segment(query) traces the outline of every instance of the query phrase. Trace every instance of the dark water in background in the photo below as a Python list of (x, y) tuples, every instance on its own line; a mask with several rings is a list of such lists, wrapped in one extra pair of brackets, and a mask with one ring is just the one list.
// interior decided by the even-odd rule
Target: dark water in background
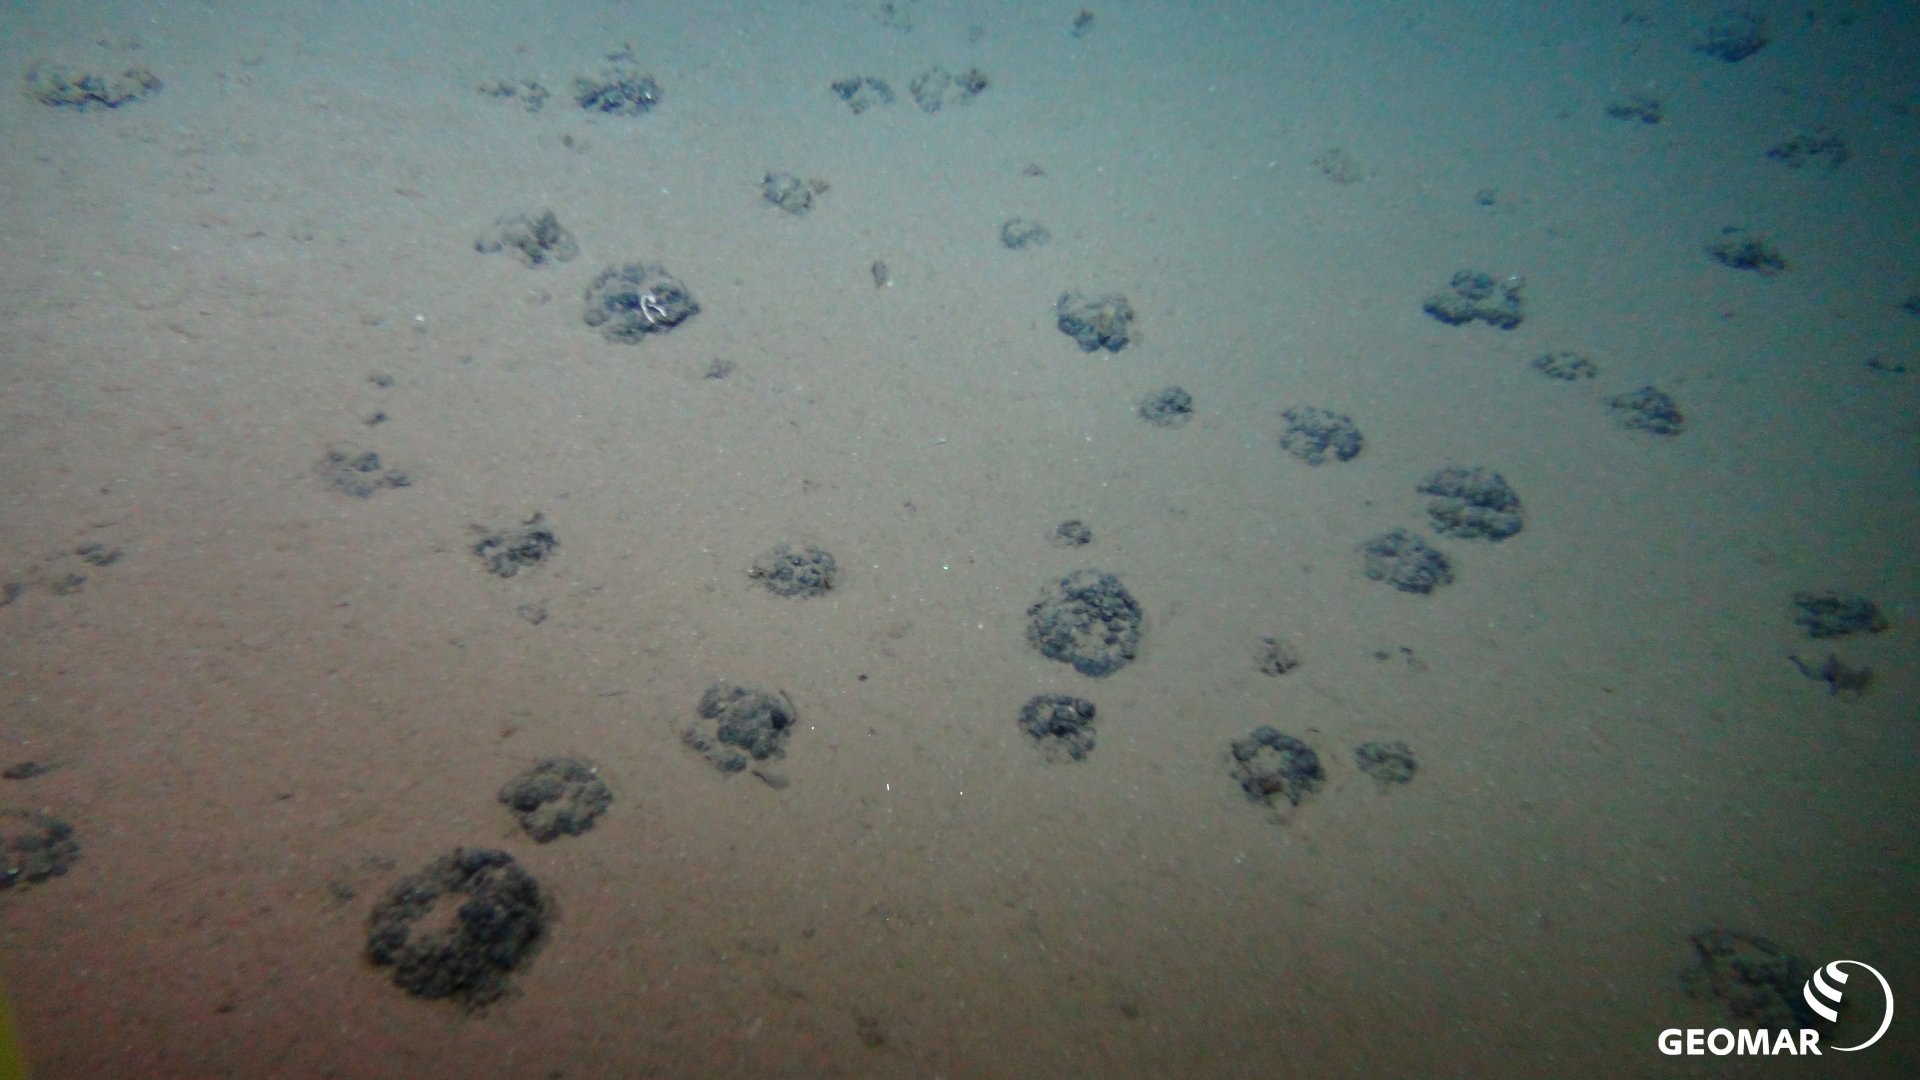
[[(1704, 928), (1760, 934), (1808, 960), (1873, 963), (1903, 1003), (1920, 982), (1913, 918), (1916, 440), (1920, 273), (1920, 40), (1911, 3), (1751, 4), (1769, 43), (1735, 64), (1695, 51), (1722, 8), (1705, 4), (1090, 5), (974, 4), (12, 7), (0, 71), (151, 69), (165, 89), (119, 109), (75, 113), (15, 94), (0, 105), (0, 394), (6, 578), (22, 588), (0, 611), (0, 756), (57, 767), (0, 787), (0, 802), (72, 822), (83, 854), (67, 875), (0, 895), (7, 986), (40, 1076), (1250, 1075), (1915, 1075), (1920, 1053), (1904, 1011), (1879, 1047), (1809, 1063), (1662, 1058), (1658, 1030), (1730, 1023), (1680, 984)], [(368, 912), (391, 883), (458, 844), (506, 849), (548, 889), (559, 914), (507, 1000), (478, 1015), (408, 998), (362, 960)], [(1088, 565), (1118, 575), (1146, 613), (1138, 660), (1101, 680), (1044, 659), (1023, 639), (1027, 608), (1059, 577)], [(783, 689), (800, 717), (773, 784), (716, 774), (676, 737), (717, 680)], [(539, 846), (517, 832), (492, 793), (519, 768), (555, 753), (592, 758), (616, 800), (592, 831)], [(699, 316), (635, 346), (583, 326), (580, 294), (604, 266), (660, 261), (699, 298)], [(1500, 544), (1436, 536), (1416, 484), (1446, 465), (1497, 469), (1523, 501), (1525, 529)], [(1326, 782), (1278, 815), (1241, 797), (1228, 746), (1266, 723), (1316, 749)], [(1463, 268), (1525, 279), (1518, 327), (1443, 326), (1420, 303)], [(1455, 581), (1423, 597), (1367, 580), (1358, 543), (1406, 527), (1451, 555)], [(541, 270), (472, 247), (499, 214), (544, 207), (574, 233), (581, 256)], [(1125, 350), (1085, 354), (1054, 328), (1053, 302), (1065, 290), (1126, 293), (1138, 317)], [(1048, 762), (1015, 721), (1036, 693), (1092, 698), (1098, 743), (1084, 761)], [(659, 108), (638, 118), (583, 114), (565, 89), (622, 48), (660, 84)], [(746, 571), (775, 542), (816, 544), (837, 557), (835, 589), (810, 601), (771, 597)], [(1281, 452), (1282, 411), (1302, 405), (1352, 416), (1365, 451), (1315, 468)], [(547, 563), (500, 580), (470, 555), (476, 534), (539, 514), (561, 544)], [(1791, 622), (1795, 592), (1870, 597), (1889, 629), (1815, 642)], [(356, 500), (318, 474), (329, 452), (373, 450), (410, 483)], [(1686, 428), (1671, 438), (1620, 428), (1606, 400), (1651, 384), (1672, 395)], [(908, 87), (933, 66), (987, 76), (979, 96), (927, 114)], [(1706, 254), (1735, 225), (1776, 244), (1784, 272), (1737, 271)], [(1357, 770), (1355, 746), (1402, 739), (1421, 768), (1389, 790)], [(804, 218), (761, 199), (769, 169), (828, 182)], [(1137, 418), (1140, 399), (1171, 384), (1192, 393), (1193, 420), (1164, 430)], [(854, 114), (828, 87), (855, 73), (887, 80), (897, 100)], [(1865, 692), (1830, 694), (1790, 659), (1871, 667)], [(555, 92), (537, 113), (474, 91), (504, 77)], [(1587, 356), (1598, 376), (1562, 383), (1528, 366), (1561, 350)], [(1009, 218), (1043, 222), (1051, 242), (1011, 251), (998, 238)], [(1258, 670), (1265, 637), (1302, 661), (1279, 678)], [(1095, 539), (1069, 551), (1049, 537), (1072, 518)], [(1607, 114), (1659, 102), (1659, 123)]]

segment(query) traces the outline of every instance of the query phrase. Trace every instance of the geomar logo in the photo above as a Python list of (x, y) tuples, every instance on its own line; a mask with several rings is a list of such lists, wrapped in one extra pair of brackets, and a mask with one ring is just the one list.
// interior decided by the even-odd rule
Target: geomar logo
[[(1770, 1029), (1764, 1028), (1664, 1029), (1656, 1042), (1661, 1052), (1670, 1056), (1711, 1054), (1721, 1056), (1821, 1055), (1820, 1032), (1812, 1027)], [(1838, 960), (1828, 963), (1803, 984), (1802, 998), (1815, 1015), (1830, 1023), (1837, 1022), (1850, 967), (1863, 970), (1879, 983), (1884, 1007), (1880, 1022), (1871, 1036), (1855, 1045), (1830, 1047), (1837, 1052), (1861, 1051), (1877, 1043), (1890, 1028), (1894, 1009), (1893, 993), (1885, 977), (1870, 965), (1854, 960)]]

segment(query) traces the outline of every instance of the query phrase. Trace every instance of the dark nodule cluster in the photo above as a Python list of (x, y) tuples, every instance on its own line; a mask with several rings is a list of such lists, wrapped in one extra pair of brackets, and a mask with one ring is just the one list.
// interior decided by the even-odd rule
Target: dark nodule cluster
[(1690, 937), (1698, 964), (1682, 975), (1682, 985), (1692, 996), (1721, 1002), (1732, 1020), (1765, 1028), (1813, 1028), (1818, 1021), (1802, 992), (1814, 972), (1811, 964), (1765, 937), (1726, 929), (1707, 929)]
[(75, 70), (61, 65), (35, 64), (25, 77), (27, 95), (41, 104), (83, 112), (96, 109), (116, 109), (128, 104), (145, 100), (162, 90), (162, 82), (145, 67), (130, 66), (117, 73), (100, 73)]
[(1404, 740), (1379, 740), (1362, 743), (1354, 752), (1357, 769), (1383, 787), (1410, 783), (1418, 769), (1418, 760), (1411, 748)]
[(609, 341), (631, 344), (644, 340), (651, 335), (663, 334), (681, 325), (700, 311), (700, 307), (684, 284), (657, 263), (632, 262), (608, 267), (595, 277), (586, 289), (584, 321), (589, 326), (598, 328)]
[(833, 587), (838, 567), (832, 555), (812, 545), (795, 545), (783, 542), (759, 556), (749, 571), (749, 576), (761, 582), (770, 592), (783, 597), (812, 597), (822, 595)]
[(1068, 664), (1081, 674), (1096, 678), (1110, 675), (1136, 658), (1142, 633), (1143, 615), (1139, 604), (1114, 575), (1086, 568), (1061, 579), (1045, 596), (1028, 609), (1028, 641), (1046, 657)]
[(1765, 156), (1791, 169), (1800, 169), (1817, 162), (1824, 163), (1828, 169), (1837, 169), (1851, 158), (1850, 148), (1839, 133), (1823, 128), (1814, 129), (1798, 132), (1768, 149)]
[(1062, 295), (1056, 303), (1056, 323), (1061, 332), (1072, 338), (1083, 352), (1093, 352), (1103, 349), (1116, 353), (1127, 345), (1134, 315), (1132, 306), (1124, 295), (1114, 293), (1092, 296), (1070, 291)]
[(544, 522), (544, 514), (536, 513), (524, 523), (509, 528), (494, 530), (480, 529), (484, 534), (472, 550), (490, 572), (502, 578), (512, 578), (523, 570), (543, 565), (558, 548), (559, 543), (553, 531)]
[[(968, 68), (956, 74), (936, 65), (913, 77), (908, 84), (908, 91), (917, 107), (928, 113), (937, 113), (946, 108), (967, 103), (980, 94), (990, 85), (987, 76), (977, 68)], [(853, 114), (858, 115), (874, 108), (893, 105), (896, 95), (888, 81), (874, 76), (856, 74), (832, 82), (829, 87), (833, 95), (846, 105)]]
[(1303, 662), (1298, 651), (1291, 643), (1275, 637), (1261, 638), (1257, 653), (1257, 667), (1262, 674), (1273, 676), (1285, 675), (1297, 669)]
[(630, 64), (617, 63), (604, 68), (598, 75), (575, 77), (572, 87), (574, 101), (583, 110), (597, 114), (632, 116), (642, 115), (656, 106), (660, 101), (659, 87), (653, 77)]
[[(1428, 474), (1415, 487), (1419, 493), (1428, 496), (1427, 514), (1431, 528), (1440, 535), (1459, 539), (1501, 542), (1522, 532), (1524, 521), (1520, 497), (1501, 474), (1487, 467), (1448, 466)], [(1359, 545), (1364, 575), (1402, 592), (1424, 595), (1455, 580), (1451, 557), (1408, 528), (1396, 528), (1372, 536)]]
[(1318, 788), (1326, 777), (1317, 753), (1300, 739), (1264, 725), (1231, 743), (1232, 774), (1249, 800), (1272, 806), (1276, 799), (1284, 799), (1290, 805), (1297, 806), (1305, 796)]
[(698, 704), (697, 713), (702, 723), (685, 726), (681, 733), (682, 741), (723, 773), (736, 773), (747, 769), (751, 763), (784, 757), (785, 745), (798, 719), (792, 702), (784, 693), (740, 685), (720, 683), (709, 687)]
[(1483, 467), (1468, 468), (1452, 466), (1434, 472), (1421, 481), (1416, 490), (1432, 497), (1427, 508), (1434, 529), (1443, 535), (1459, 538), (1501, 541), (1520, 532), (1523, 524), (1521, 504), (1518, 496), (1499, 473)]
[[(539, 883), (505, 850), (461, 846), (392, 884), (370, 911), (365, 958), (377, 968), (390, 968), (392, 983), (417, 998), (453, 1001), (470, 1009), (482, 1008), (510, 995), (511, 979), (544, 943), (553, 914), (552, 900)], [(613, 803), (612, 793), (590, 761), (560, 756), (539, 761), (507, 780), (496, 796), (514, 815), (527, 836), (539, 844), (586, 833)], [(350, 899), (352, 889), (336, 886), (336, 895)]]
[(1402, 592), (1426, 594), (1453, 581), (1452, 562), (1443, 554), (1408, 529), (1393, 529), (1370, 538), (1361, 545), (1365, 574), (1369, 579), (1383, 582)]
[[(656, 80), (639, 67), (632, 47), (624, 47), (604, 55), (605, 62), (596, 74), (576, 76), (570, 80), (570, 98), (583, 112), (605, 116), (642, 116), (660, 104), (660, 89)], [(477, 88), (482, 95), (496, 100), (517, 102), (528, 112), (539, 113), (554, 94), (541, 79), (529, 77), (504, 77), (480, 82)]]
[(1051, 232), (1039, 222), (1028, 219), (1015, 217), (1004, 222), (999, 233), (1002, 245), (1012, 250), (1021, 250), (1026, 248), (1043, 246), (1051, 240)]
[(1191, 418), (1194, 412), (1192, 395), (1179, 386), (1168, 386), (1147, 397), (1140, 405), (1138, 412), (1141, 418), (1157, 427), (1176, 427), (1186, 424)]
[(1823, 661), (1809, 661), (1797, 655), (1789, 655), (1788, 659), (1796, 668), (1802, 676), (1822, 683), (1827, 686), (1830, 695), (1864, 693), (1873, 681), (1873, 672), (1870, 666), (1852, 664), (1843, 660), (1836, 654), (1830, 653)]
[(1877, 604), (1868, 598), (1831, 591), (1812, 592), (1804, 591), (1793, 595), (1793, 621), (1813, 639), (1830, 639), (1857, 633), (1878, 633), (1888, 628), (1888, 623)]
[(1692, 47), (1695, 52), (1729, 63), (1738, 63), (1752, 56), (1770, 43), (1771, 37), (1764, 17), (1745, 11), (1726, 11), (1717, 16), (1706, 25)]
[(1317, 407), (1300, 406), (1287, 409), (1282, 415), (1286, 425), (1280, 439), (1282, 449), (1310, 465), (1322, 465), (1331, 456), (1336, 461), (1347, 461), (1357, 456), (1364, 447), (1364, 438), (1350, 417)]
[(1438, 321), (1458, 327), (1478, 320), (1501, 330), (1512, 330), (1522, 323), (1522, 281), (1516, 277), (1497, 279), (1492, 275), (1475, 269), (1462, 269), (1453, 275), (1447, 288), (1430, 295), (1423, 304), (1423, 310)]
[[(1877, 604), (1866, 597), (1826, 590), (1796, 592), (1792, 598), (1792, 620), (1810, 639), (1831, 640), (1858, 634), (1877, 634), (1888, 629), (1889, 623)], [(1829, 653), (1824, 659), (1788, 654), (1788, 660), (1803, 677), (1819, 682), (1827, 687), (1829, 695), (1857, 695), (1865, 693), (1875, 679), (1871, 666), (1844, 659), (1837, 653)]]
[(403, 470), (386, 467), (378, 454), (373, 451), (344, 446), (329, 449), (322, 458), (319, 469), (323, 482), (332, 489), (355, 498), (369, 499), (379, 490), (409, 487), (412, 481)]
[(518, 102), (527, 113), (539, 113), (551, 97), (551, 92), (539, 79), (505, 77), (481, 82), (477, 87), (478, 92), (483, 96), (497, 100)]
[(909, 86), (910, 94), (921, 109), (929, 113), (937, 112), (946, 107), (967, 102), (988, 88), (988, 78), (977, 68), (969, 68), (956, 75), (936, 66), (913, 78)]
[(1663, 106), (1659, 99), (1643, 94), (1634, 94), (1609, 104), (1605, 110), (1607, 116), (1617, 120), (1635, 121), (1649, 125), (1660, 123), (1663, 118)]
[(830, 186), (827, 181), (815, 178), (802, 179), (789, 171), (767, 171), (761, 185), (763, 197), (768, 203), (785, 212), (797, 216), (805, 215), (813, 208), (815, 197), (827, 191)]
[(1081, 519), (1072, 519), (1060, 523), (1049, 536), (1050, 542), (1056, 547), (1073, 548), (1092, 544), (1094, 537), (1091, 528)]
[(1038, 743), (1048, 760), (1058, 760), (1063, 757), (1076, 761), (1083, 760), (1093, 751), (1095, 743), (1094, 722), (1096, 714), (1095, 705), (1087, 699), (1059, 694), (1043, 694), (1032, 697), (1020, 711), (1021, 728)]
[(1561, 381), (1572, 382), (1595, 379), (1598, 374), (1598, 367), (1590, 358), (1571, 350), (1560, 350), (1537, 356), (1528, 363), (1532, 369), (1550, 378)]
[[(1651, 384), (1604, 398), (1601, 403), (1609, 412), (1617, 425), (1626, 430), (1664, 437), (1677, 436), (1686, 430), (1687, 420), (1675, 399), (1667, 392)], [(1599, 366), (1587, 356), (1571, 350), (1561, 350), (1535, 356), (1529, 363), (1531, 369), (1554, 380), (1571, 383), (1593, 380), (1599, 375)]]
[(366, 955), (375, 966), (392, 968), (392, 982), (413, 996), (429, 999), (450, 999), (474, 1009), (507, 996), (510, 976), (534, 953), (546, 933), (550, 905), (538, 882), (505, 851), (461, 847), (395, 883), (372, 910)]
[(1634, 391), (1613, 396), (1606, 403), (1619, 425), (1626, 429), (1661, 436), (1676, 436), (1685, 430), (1685, 419), (1674, 399), (1668, 393), (1648, 384)]
[(892, 88), (885, 80), (869, 76), (857, 75), (834, 81), (830, 87), (833, 93), (857, 115), (877, 106), (892, 104), (895, 98)]
[(1777, 246), (1767, 236), (1736, 226), (1728, 226), (1722, 230), (1719, 236), (1705, 246), (1706, 253), (1713, 262), (1731, 269), (1753, 272), (1763, 277), (1770, 277), (1787, 270), (1787, 262)]
[[(73, 827), (67, 822), (40, 812), (0, 810), (0, 889), (37, 884), (67, 873), (79, 858), (80, 849)], [(44, 769), (22, 778), (41, 775)]]
[(547, 208), (534, 211), (502, 214), (493, 226), (478, 236), (475, 242), (475, 250), (483, 255), (509, 251), (526, 267), (535, 268), (568, 262), (578, 255), (579, 247), (570, 231), (561, 225), (555, 213)]
[(612, 793), (591, 762), (574, 758), (549, 758), (536, 763), (509, 780), (498, 792), (498, 800), (513, 811), (526, 834), (539, 843), (549, 842), (563, 835), (576, 836), (587, 831), (613, 802)]

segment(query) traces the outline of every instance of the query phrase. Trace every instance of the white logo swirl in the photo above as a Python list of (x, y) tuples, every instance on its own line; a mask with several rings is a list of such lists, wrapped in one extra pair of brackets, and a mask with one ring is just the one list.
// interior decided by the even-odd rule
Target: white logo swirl
[(1835, 1050), (1849, 1052), (1864, 1049), (1879, 1041), (1889, 1028), (1893, 1017), (1894, 998), (1889, 983), (1875, 968), (1862, 962), (1849, 960), (1837, 960), (1816, 971), (1803, 987), (1803, 998), (1815, 1013), (1830, 1023), (1838, 1020), (1838, 1007), (1844, 994), (1840, 986), (1846, 983), (1848, 974), (1841, 965), (1854, 965), (1864, 969), (1879, 982), (1886, 1004), (1885, 1012), (1881, 1024), (1872, 1036), (1859, 1044), (1849, 1047), (1831, 1047)]

